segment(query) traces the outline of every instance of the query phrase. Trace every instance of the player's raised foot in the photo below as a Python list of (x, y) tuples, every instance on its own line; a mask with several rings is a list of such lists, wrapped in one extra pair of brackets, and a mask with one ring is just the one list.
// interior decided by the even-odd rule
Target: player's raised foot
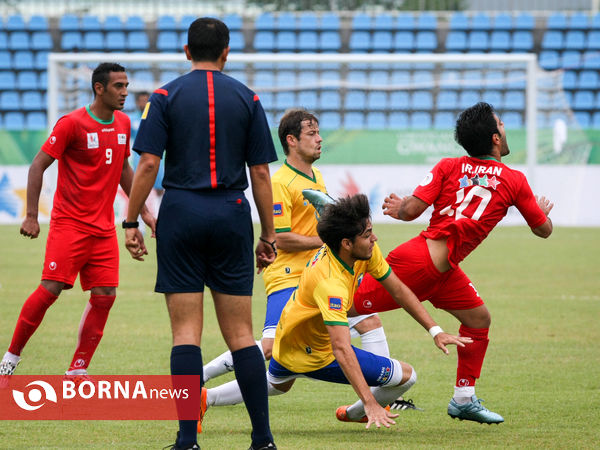
[(335, 200), (327, 194), (323, 192), (317, 190), (311, 189), (304, 189), (302, 192), (304, 198), (311, 203), (314, 207), (317, 213), (317, 218), (321, 215), (323, 208), (326, 204), (330, 204), (335, 202)]
[(399, 398), (390, 403), (389, 408), (391, 410), (395, 410), (399, 411), (411, 409), (414, 410), (423, 411), (423, 409), (416, 406), (413, 401), (412, 399), (405, 400), (403, 397), (399, 397)]
[(10, 377), (13, 375), (15, 370), (21, 359), (19, 356), (14, 355), (6, 353), (0, 363), (0, 388), (5, 388), (8, 386)]
[(198, 433), (202, 433), (202, 424), (207, 408), (207, 390), (204, 386), (201, 389), (201, 394), (200, 409), (198, 422), (197, 427), (197, 431)]
[(175, 443), (171, 445), (169, 445), (163, 448), (163, 450), (198, 450), (201, 448), (195, 443), (190, 445), (184, 446), (178, 446), (179, 438), (179, 432), (178, 430)]
[(268, 442), (270, 443), (263, 444), (256, 446), (252, 444), (249, 448), (249, 450), (277, 450), (277, 449), (276, 445), (272, 442)]
[(491, 411), (486, 408), (481, 404), (482, 400), (473, 395), (471, 398), (471, 402), (461, 405), (457, 403), (452, 399), (448, 406), (448, 414), (453, 418), (457, 418), (461, 420), (469, 420), (488, 424), (505, 422), (504, 421), (503, 417), (498, 414)]

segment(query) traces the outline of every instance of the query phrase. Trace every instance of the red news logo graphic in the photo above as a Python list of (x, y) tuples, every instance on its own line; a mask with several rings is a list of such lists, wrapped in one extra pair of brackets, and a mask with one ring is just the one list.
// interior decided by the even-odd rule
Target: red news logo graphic
[(14, 375), (8, 379), (8, 386), (0, 390), (0, 420), (176, 420), (197, 420), (200, 408), (200, 376), (141, 375), (137, 376), (92, 376), (78, 379), (61, 376), (44, 376)]

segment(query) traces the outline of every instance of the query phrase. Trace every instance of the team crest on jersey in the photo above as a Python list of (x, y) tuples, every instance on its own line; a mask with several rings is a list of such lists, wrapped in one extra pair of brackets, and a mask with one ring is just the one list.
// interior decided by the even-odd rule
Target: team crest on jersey
[(87, 133), (87, 147), (88, 149), (92, 149), (99, 148), (99, 143), (98, 134), (94, 132), (95, 133)]
[(118, 139), (118, 144), (122, 145), (126, 144), (126, 134), (122, 133), (120, 133), (117, 135)]
[(56, 136), (52, 135), (49, 139), (49, 142), (52, 146), (54, 143), (55, 145), (56, 139), (57, 141)]
[(429, 184), (433, 179), (433, 175), (430, 171), (421, 182), (420, 185), (421, 186), (425, 186)]
[(328, 299), (329, 306), (329, 310), (336, 310), (338, 311), (342, 309), (342, 299), (339, 297), (333, 297), (329, 296)]
[(273, 215), (276, 217), (282, 216), (283, 214), (283, 212), (282, 203), (274, 203), (273, 206)]
[(489, 179), (487, 175), (481, 177), (477, 175), (471, 178), (465, 175), (459, 179), (459, 188), (465, 188), (471, 186), (476, 186), (491, 187), (494, 191), (501, 182), (497, 180), (495, 175)]

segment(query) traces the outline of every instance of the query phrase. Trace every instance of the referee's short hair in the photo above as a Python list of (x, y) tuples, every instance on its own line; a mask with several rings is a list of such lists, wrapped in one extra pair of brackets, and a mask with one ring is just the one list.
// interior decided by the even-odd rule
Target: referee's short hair
[(229, 30), (225, 23), (215, 18), (203, 17), (195, 20), (189, 27), (187, 44), (193, 61), (217, 61), (225, 48), (229, 47)]
[(354, 194), (356, 195), (340, 198), (333, 203), (325, 205), (321, 213), (317, 228), (317, 232), (322, 241), (335, 252), (338, 253), (343, 239), (348, 239), (353, 242), (357, 236), (361, 234), (366, 230), (371, 213), (367, 196), (363, 194)]
[(302, 108), (294, 108), (286, 111), (280, 120), (278, 131), (278, 135), (285, 155), (289, 155), (289, 151), (286, 136), (291, 135), (299, 139), (302, 128), (302, 122), (306, 120), (319, 124), (317, 117), (313, 114)]

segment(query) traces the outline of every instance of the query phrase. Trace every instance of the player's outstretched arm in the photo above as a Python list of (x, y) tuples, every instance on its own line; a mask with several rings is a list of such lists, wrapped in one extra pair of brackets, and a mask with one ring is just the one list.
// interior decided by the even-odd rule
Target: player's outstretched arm
[(254, 201), (257, 208), (261, 226), (261, 234), (255, 251), (258, 273), (260, 272), (274, 261), (277, 253), (275, 231), (274, 227), (272, 210), (273, 206), (273, 199), (270, 175), (268, 163), (250, 166), (249, 170)]
[(346, 377), (363, 403), (365, 411), (368, 421), (366, 426), (367, 430), (373, 424), (379, 429), (382, 425), (388, 428), (396, 422), (392, 419), (398, 416), (384, 409), (377, 401), (370, 390), (368, 385), (363, 375), (359, 364), (351, 344), (349, 327), (341, 325), (326, 325), (331, 340), (333, 352), (336, 359), (343, 371)]
[(26, 216), (20, 228), (20, 234), (34, 239), (38, 237), (40, 230), (38, 219), (38, 215), (39, 199), (43, 182), (43, 175), (46, 169), (53, 163), (55, 159), (46, 153), (40, 150), (34, 159), (29, 169), (27, 187), (27, 203)]
[(411, 221), (417, 218), (426, 210), (429, 205), (417, 197), (413, 196), (400, 197), (393, 193), (384, 199), (382, 207), (384, 215), (388, 215), (396, 219), (406, 221)]
[(434, 339), (435, 345), (442, 350), (445, 354), (449, 354), (449, 351), (445, 345), (455, 345), (463, 347), (472, 342), (471, 338), (459, 337), (445, 333), (436, 323), (412, 291), (392, 272), (385, 280), (381, 281), (381, 283), (399, 305), (427, 330), (429, 331)]
[(537, 236), (544, 238), (546, 238), (550, 236), (553, 230), (553, 225), (551, 219), (548, 217), (550, 212), (553, 208), (554, 204), (544, 196), (539, 197), (535, 196), (537, 204), (543, 212), (547, 217), (546, 222), (540, 226), (535, 228), (532, 228), (532, 232)]

